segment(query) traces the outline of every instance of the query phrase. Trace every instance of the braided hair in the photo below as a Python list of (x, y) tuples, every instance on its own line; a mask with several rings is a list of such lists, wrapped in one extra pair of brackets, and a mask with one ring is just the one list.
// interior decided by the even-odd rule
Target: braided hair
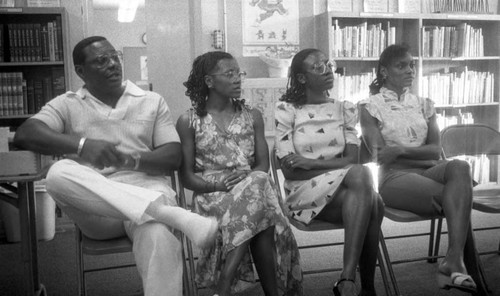
[(311, 54), (316, 52), (320, 52), (320, 50), (313, 48), (308, 48), (300, 51), (293, 57), (288, 77), (287, 88), (285, 93), (279, 100), (292, 103), (297, 107), (305, 104), (306, 100), (305, 88), (304, 84), (300, 83), (297, 78), (297, 74), (304, 73), (304, 60)]
[[(189, 97), (196, 115), (203, 117), (207, 114), (206, 106), (206, 102), (209, 92), (209, 88), (205, 82), (205, 78), (217, 65), (220, 60), (227, 59), (235, 59), (232, 55), (226, 52), (218, 51), (211, 51), (213, 52), (208, 52), (199, 56), (194, 60), (190, 74), (187, 81), (182, 84), (187, 88), (185, 95)], [(233, 103), (240, 109), (242, 104), (244, 104), (244, 100), (237, 100), (233, 99)]]
[(370, 85), (370, 95), (374, 95), (379, 93), (381, 88), (384, 84), (386, 78), (382, 75), (381, 70), (382, 67), (388, 67), (393, 60), (403, 57), (410, 51), (410, 47), (404, 43), (402, 44), (395, 44), (391, 45), (384, 49), (380, 56), (376, 73), (376, 77)]

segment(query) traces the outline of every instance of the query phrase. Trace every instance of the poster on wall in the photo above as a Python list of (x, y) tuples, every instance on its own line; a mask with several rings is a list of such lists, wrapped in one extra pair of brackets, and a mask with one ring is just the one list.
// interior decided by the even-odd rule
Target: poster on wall
[(288, 49), (298, 47), (299, 43), (299, 13), (298, 0), (242, 0), (242, 10), (243, 56), (257, 56), (258, 53), (270, 46), (277, 49), (284, 48)]

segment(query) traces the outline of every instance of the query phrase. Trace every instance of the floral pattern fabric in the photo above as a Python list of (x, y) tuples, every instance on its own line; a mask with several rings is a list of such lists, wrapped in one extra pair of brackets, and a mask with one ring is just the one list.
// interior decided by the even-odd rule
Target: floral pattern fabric
[[(228, 253), (235, 248), (269, 227), (274, 225), (277, 266), (277, 278), (280, 295), (303, 295), (302, 284), (302, 272), (299, 262), (300, 258), (296, 242), (288, 221), (282, 211), (282, 206), (279, 202), (276, 189), (267, 173), (259, 171), (250, 171), (253, 165), (255, 161), (253, 118), (249, 109), (245, 106), (242, 111), (237, 112), (226, 129), (220, 127), (210, 114), (201, 118), (193, 113), (191, 123), (195, 131), (195, 152), (196, 169), (207, 182), (220, 182), (229, 174), (235, 170), (249, 170), (248, 176), (228, 192), (194, 193), (195, 210), (205, 216), (216, 216), (221, 227), (215, 245), (211, 249), (202, 250), (197, 265), (196, 280), (197, 284), (213, 287), (217, 284), (219, 276)], [(255, 280), (250, 251), (247, 251), (237, 270), (232, 288), (233, 292), (240, 291)]]
[(407, 88), (399, 99), (396, 93), (382, 86), (380, 93), (370, 96), (370, 98), (359, 103), (361, 106), (365, 106), (366, 110), (375, 118), (378, 120), (380, 130), (383, 138), (387, 146), (419, 147), (425, 144), (427, 138), (429, 118), (436, 114), (433, 101), (419, 97), (410, 93)]
[[(322, 104), (308, 104), (297, 107), (290, 103), (284, 102), (278, 102), (275, 109), (276, 129), (275, 145), (277, 158), (282, 158), (289, 154), (297, 154), (310, 159), (330, 159), (342, 156), (346, 144), (360, 145), (355, 127), (357, 120), (357, 110), (354, 104), (346, 101), (331, 100)], [(307, 224), (323, 209), (325, 205), (332, 201), (350, 167), (348, 166), (344, 168), (333, 170), (308, 180), (285, 180), (284, 185), (286, 196), (286, 204), (292, 218)]]

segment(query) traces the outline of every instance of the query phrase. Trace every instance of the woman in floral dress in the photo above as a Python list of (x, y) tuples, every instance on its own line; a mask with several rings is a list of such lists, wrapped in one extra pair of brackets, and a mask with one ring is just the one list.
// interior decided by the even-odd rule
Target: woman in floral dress
[[(367, 168), (357, 164), (358, 139), (355, 129), (357, 110), (352, 103), (330, 99), (327, 91), (333, 87), (334, 62), (328, 60), (324, 53), (316, 49), (304, 49), (294, 56), (291, 66), (287, 91), (276, 105), (275, 113), (276, 125), (276, 154), (279, 159), (285, 179), (286, 204), (290, 211), (290, 217), (308, 225), (314, 219), (337, 223), (343, 223), (345, 230), (345, 241), (342, 272), (333, 289), (334, 296), (375, 295), (374, 277), (377, 255), (380, 225), (383, 217), (383, 205), (379, 196), (374, 192), (371, 174)], [(355, 284), (356, 268), (359, 264), (361, 291), (359, 295)]]
[(269, 166), (268, 149), (264, 134), (264, 123), (260, 112), (245, 105), (243, 100), (238, 99), (241, 93), (241, 80), (247, 73), (241, 72), (237, 62), (230, 54), (223, 52), (208, 52), (196, 58), (186, 85), (186, 94), (191, 100), (193, 108), (179, 118), (177, 125), (183, 148), (183, 161), (181, 176), (186, 187), (194, 191), (195, 210), (204, 216), (216, 216), (221, 227), (215, 246), (202, 250), (197, 267), (196, 283), (200, 285), (206, 285), (214, 289), (217, 295), (231, 295), (255, 280), (251, 262), (252, 257), (265, 295), (302, 295), (302, 276), (297, 245), (287, 219), (283, 212), (274, 186), (268, 174)]

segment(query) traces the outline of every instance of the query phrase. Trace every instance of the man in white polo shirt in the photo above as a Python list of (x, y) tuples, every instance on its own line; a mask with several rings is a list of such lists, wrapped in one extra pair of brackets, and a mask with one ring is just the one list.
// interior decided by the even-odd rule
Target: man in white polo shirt
[(135, 259), (143, 282), (145, 295), (182, 295), (182, 267), (181, 244), (170, 228), (180, 229), (198, 246), (207, 247), (214, 241), (217, 230), (217, 222), (213, 219), (200, 216), (177, 206), (175, 193), (167, 184), (166, 171), (179, 169), (181, 159), (181, 151), (178, 135), (172, 122), (171, 114), (164, 98), (154, 92), (144, 91), (129, 81), (122, 82), (121, 54), (103, 37), (93, 36), (80, 41), (72, 51), (76, 74), (86, 83), (76, 92), (68, 92), (51, 100), (39, 112), (20, 126), (16, 132), (14, 141), (17, 146), (44, 154), (65, 155), (66, 159), (56, 162), (47, 173), (47, 190), (64, 212), (78, 224), (84, 234), (95, 239), (108, 239), (128, 235), (133, 242)]

